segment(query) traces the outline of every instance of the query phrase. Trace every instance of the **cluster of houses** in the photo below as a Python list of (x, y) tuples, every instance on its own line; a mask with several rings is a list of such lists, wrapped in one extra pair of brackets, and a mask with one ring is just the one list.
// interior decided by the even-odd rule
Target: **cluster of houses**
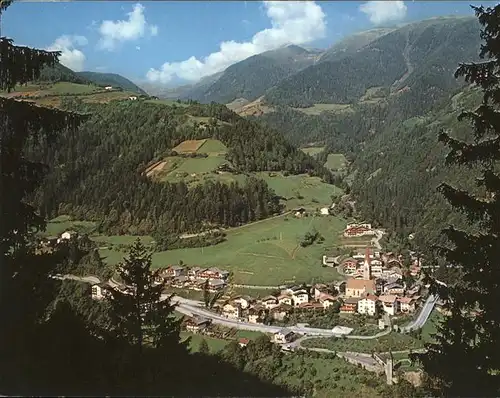
[[(420, 293), (421, 286), (417, 283), (413, 286), (408, 286), (403, 280), (403, 273), (400, 258), (396, 258), (392, 253), (381, 255), (377, 251), (374, 256), (370, 254), (370, 250), (366, 249), (364, 260), (359, 259), (364, 256), (358, 254), (342, 262), (341, 266), (346, 274), (350, 275), (345, 286), (345, 299), (340, 311), (344, 313), (356, 313), (374, 315), (380, 311), (392, 316), (402, 313), (411, 313), (415, 311), (421, 298)], [(414, 278), (419, 277), (421, 268), (418, 259), (414, 259), (409, 271)]]
[(354, 237), (371, 236), (376, 235), (376, 233), (372, 228), (371, 224), (348, 224), (346, 228), (343, 233), (344, 237)]
[(157, 278), (157, 283), (162, 283), (166, 282), (170, 287), (203, 291), (205, 285), (208, 279), (209, 291), (214, 292), (221, 290), (226, 286), (230, 272), (216, 267), (205, 268), (201, 267), (189, 267), (177, 266), (173, 265), (159, 270)]
[[(211, 319), (199, 316), (192, 316), (194, 317), (189, 317), (184, 320), (183, 325), (186, 331), (198, 334), (198, 333), (207, 335), (208, 336), (214, 336), (215, 334), (211, 327), (212, 323)], [(273, 334), (272, 341), (278, 344), (284, 344), (288, 343), (292, 341), (294, 337), (294, 333), (290, 330), (286, 328), (284, 328)], [(249, 339), (245, 338), (239, 338), (238, 342), (241, 347), (245, 346), (249, 343)]]

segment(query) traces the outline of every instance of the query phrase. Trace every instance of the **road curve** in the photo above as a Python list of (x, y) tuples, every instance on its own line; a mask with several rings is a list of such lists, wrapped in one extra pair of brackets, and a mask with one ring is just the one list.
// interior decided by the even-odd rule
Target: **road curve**
[[(167, 294), (162, 294), (161, 299), (164, 300), (172, 296), (172, 302), (176, 304), (176, 310), (181, 313), (190, 316), (195, 315), (211, 319), (213, 323), (228, 327), (245, 330), (249, 330), (267, 333), (275, 333), (283, 327), (245, 322), (240, 320), (227, 318), (212, 312), (203, 307), (204, 305), (201, 301), (193, 300)], [(309, 337), (345, 337), (351, 339), (367, 340), (379, 338), (390, 333), (391, 329), (387, 329), (377, 334), (369, 336), (350, 335), (334, 332), (330, 329), (312, 328), (308, 327), (290, 326), (286, 328), (297, 334), (306, 335)], [(411, 324), (401, 329), (404, 331), (414, 330), (422, 327), (427, 320), (438, 297), (430, 295), (423, 307), (421, 312), (415, 321)], [(98, 278), (94, 276), (81, 277), (72, 275), (56, 275), (52, 277), (59, 280), (68, 279), (95, 284), (100, 282)]]

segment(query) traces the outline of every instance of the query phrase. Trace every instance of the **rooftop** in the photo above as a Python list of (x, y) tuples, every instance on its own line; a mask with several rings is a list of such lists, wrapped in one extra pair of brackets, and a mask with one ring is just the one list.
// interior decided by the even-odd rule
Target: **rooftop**
[(374, 280), (356, 279), (352, 279), (352, 278), (347, 280), (346, 289), (358, 289), (375, 290), (375, 284)]

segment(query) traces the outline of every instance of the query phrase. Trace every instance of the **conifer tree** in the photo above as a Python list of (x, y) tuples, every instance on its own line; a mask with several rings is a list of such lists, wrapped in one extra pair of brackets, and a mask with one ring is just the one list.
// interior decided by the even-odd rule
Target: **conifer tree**
[[(32, 376), (31, 385), (37, 385), (37, 380), (46, 384), (50, 372), (57, 374), (57, 370), (46, 365), (61, 362), (53, 359), (61, 352), (55, 348), (52, 356), (48, 356), (45, 350), (50, 344), (44, 339), (47, 334), (47, 307), (56, 294), (58, 282), (48, 278), (58, 261), (50, 255), (36, 255), (31, 239), (33, 231), (45, 228), (45, 220), (26, 199), (40, 184), (47, 170), (43, 164), (31, 161), (25, 157), (24, 149), (28, 140), (43, 140), (49, 143), (54, 139), (54, 133), (63, 129), (75, 127), (81, 119), (78, 115), (37, 106), (31, 103), (0, 97), (0, 315), (4, 321), (0, 333), (0, 356), (2, 360), (1, 372), (4, 381), (8, 381), (13, 388), (26, 387), (26, 377)], [(17, 85), (38, 79), (42, 67), (56, 64), (60, 53), (15, 46), (11, 39), (0, 36), (0, 91), (11, 91)], [(12, 1), (0, 0), (0, 18)]]
[(447, 163), (469, 166), (472, 173), (479, 173), (476, 190), (462, 190), (445, 183), (440, 186), (440, 191), (454, 208), (467, 216), (471, 224), (476, 227), (473, 233), (450, 226), (442, 232), (450, 244), (438, 248), (448, 263), (460, 267), (461, 276), (456, 283), (445, 287), (433, 283), (433, 288), (445, 302), (450, 313), (438, 327), (434, 343), (427, 345), (428, 353), (414, 356), (421, 361), (427, 374), (428, 386), (434, 395), (451, 396), (498, 396), (500, 392), (500, 306), (500, 205), (500, 175), (498, 171), (500, 156), (500, 59), (499, 37), (500, 33), (500, 6), (486, 8), (482, 7), (473, 7), (482, 27), (481, 36), (485, 43), (481, 46), (480, 56), (488, 59), (482, 63), (462, 64), (457, 70), (456, 77), (463, 76), (466, 82), (479, 87), (483, 93), (482, 103), (476, 110), (463, 112), (458, 120), (469, 120), (473, 127), (474, 135), (471, 141), (463, 141), (443, 132), (440, 138), (450, 149), (446, 159)]
[[(130, 356), (132, 367), (131, 371), (138, 377), (138, 382), (143, 384), (147, 365), (145, 359), (147, 348), (154, 348), (156, 354), (175, 358), (187, 352), (186, 344), (180, 342), (180, 326), (183, 319), (175, 319), (174, 312), (175, 306), (171, 303), (172, 296), (162, 295), (166, 283), (159, 283), (159, 270), (151, 271), (152, 255), (141, 242), (138, 238), (131, 247), (128, 255), (118, 267), (118, 272), (125, 286), (125, 289), (114, 288), (110, 289), (110, 313), (113, 325), (113, 336), (120, 342), (122, 347), (131, 347)], [(163, 357), (163, 365), (167, 358)]]

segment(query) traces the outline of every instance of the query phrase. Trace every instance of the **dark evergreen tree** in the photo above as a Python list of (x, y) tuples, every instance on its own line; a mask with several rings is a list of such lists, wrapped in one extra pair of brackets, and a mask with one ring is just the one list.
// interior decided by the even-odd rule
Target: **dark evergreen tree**
[(443, 231), (448, 243), (438, 247), (449, 265), (461, 266), (461, 274), (457, 282), (446, 287), (434, 284), (433, 288), (445, 302), (451, 314), (439, 325), (435, 343), (427, 345), (428, 353), (417, 356), (421, 361), (428, 376), (428, 386), (434, 395), (447, 396), (498, 396), (500, 392), (500, 311), (498, 305), (500, 298), (500, 176), (498, 172), (498, 162), (500, 158), (500, 88), (499, 84), (500, 68), (500, 49), (499, 45), (500, 23), (500, 6), (486, 8), (482, 7), (473, 7), (482, 26), (481, 36), (485, 42), (479, 55), (488, 59), (482, 63), (461, 64), (455, 75), (465, 77), (466, 82), (479, 86), (483, 92), (483, 103), (475, 110), (462, 113), (458, 119), (471, 121), (474, 129), (474, 142), (460, 140), (445, 133), (441, 133), (440, 140), (448, 145), (450, 151), (447, 157), (447, 163), (468, 166), (473, 171), (478, 171), (477, 189), (466, 191), (444, 182), (439, 188), (451, 206), (467, 216), (471, 224), (479, 227), (471, 233), (451, 226)]
[(164, 283), (157, 283), (159, 270), (151, 271), (151, 255), (138, 238), (135, 243), (131, 246), (129, 254), (118, 267), (118, 272), (126, 287), (125, 289), (114, 288), (110, 289), (110, 301), (112, 325), (112, 335), (122, 347), (131, 347), (127, 354), (130, 367), (125, 366), (125, 370), (135, 377), (136, 387), (144, 387), (150, 376), (148, 372), (150, 367), (145, 355), (148, 348), (154, 348), (155, 356), (167, 355), (175, 358), (187, 353), (186, 343), (180, 343), (180, 327), (182, 319), (176, 319), (174, 315), (174, 306), (171, 302), (172, 296), (163, 295)]

